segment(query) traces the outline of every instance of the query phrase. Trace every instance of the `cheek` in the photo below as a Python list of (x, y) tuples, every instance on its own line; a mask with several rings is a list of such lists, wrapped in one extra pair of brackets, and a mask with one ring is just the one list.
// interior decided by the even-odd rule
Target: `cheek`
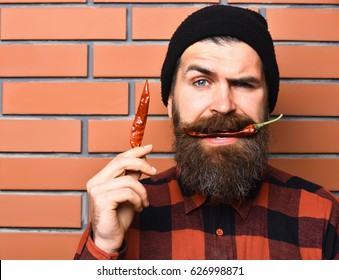
[(257, 122), (261, 122), (266, 119), (267, 106), (267, 102), (264, 94), (260, 94), (256, 95), (252, 95), (251, 97), (244, 97), (238, 100), (238, 108), (246, 115), (247, 115)]
[(196, 98), (188, 97), (184, 98), (186, 97), (176, 99), (176, 108), (180, 113), (180, 114), (182, 121), (187, 122), (192, 122), (205, 115), (207, 110), (206, 101), (205, 103), (202, 99), (198, 100), (194, 99)]

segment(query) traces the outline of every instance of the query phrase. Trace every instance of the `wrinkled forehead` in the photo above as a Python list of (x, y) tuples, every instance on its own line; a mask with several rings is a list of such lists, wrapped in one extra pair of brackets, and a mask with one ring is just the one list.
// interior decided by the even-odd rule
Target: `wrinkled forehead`
[[(253, 48), (244, 42), (237, 40), (216, 40), (216, 38), (209, 38), (197, 42), (188, 47), (181, 56), (177, 65), (177, 69), (174, 74), (177, 75), (179, 69), (185, 73), (190, 70), (198, 70), (202, 73), (209, 74), (209, 72), (213, 72), (227, 73), (227, 71), (232, 71), (233, 76), (235, 72), (241, 75), (253, 76), (260, 80), (264, 80), (265, 76), (263, 68), (263, 64), (259, 56)], [(175, 76), (173, 82), (175, 84)]]

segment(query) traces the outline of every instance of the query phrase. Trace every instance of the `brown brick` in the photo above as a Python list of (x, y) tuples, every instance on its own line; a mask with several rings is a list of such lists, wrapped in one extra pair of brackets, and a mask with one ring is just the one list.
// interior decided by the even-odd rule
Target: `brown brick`
[(275, 153), (339, 153), (339, 122), (335, 121), (305, 121), (301, 120), (299, 121), (282, 121), (272, 124), (273, 142), (270, 150)]
[(137, 40), (142, 39), (169, 39), (172, 35), (175, 30), (184, 19), (190, 14), (199, 8), (158, 8), (133, 8), (132, 35), (133, 39)]
[(273, 114), (278, 114), (283, 113), (284, 115), (307, 116), (339, 116), (339, 84), (302, 83), (283, 83), (280, 84), (279, 98)]
[(17, 8), (2, 8), (1, 21), (1, 40), (54, 40), (52, 39), (66, 40), (95, 39), (126, 39), (126, 8), (54, 8), (42, 8), (38, 7), (30, 8)]
[(81, 195), (36, 195), (32, 194), (28, 195), (24, 194), (0, 194), (0, 226), (5, 227), (39, 227), (56, 228), (60, 227), (67, 228), (81, 228)]
[(15, 120), (10, 120), (2, 119), (0, 122), (0, 151), (3, 152), (81, 152), (81, 121), (75, 120)]
[(339, 46), (276, 46), (276, 52), (279, 68), (281, 73), (281, 77), (288, 78), (339, 78), (339, 69), (337, 61), (339, 61)]
[[(130, 149), (130, 144), (129, 140), (130, 130), (133, 120), (90, 120), (88, 126), (88, 152), (122, 152)], [(170, 152), (171, 148), (172, 132), (170, 120), (153, 120), (149, 119), (147, 123), (143, 145), (149, 144), (153, 144), (155, 152)]]
[(5, 260), (72, 260), (82, 233), (51, 232), (0, 232), (0, 259)]
[(128, 83), (96, 82), (3, 82), (3, 114), (74, 114), (85, 115), (89, 114), (98, 115), (124, 115), (128, 114)]
[(274, 40), (300, 40), (327, 41), (339, 41), (339, 33), (334, 26), (339, 26), (339, 10), (331, 9), (310, 9), (278, 8), (267, 9), (266, 16), (269, 23), (271, 34)]
[(78, 45), (62, 45), (35, 44), (31, 45), (0, 45), (0, 77), (63, 77), (67, 76), (76, 77), (83, 77), (87, 76), (87, 45), (80, 44)]
[(97, 77), (159, 77), (161, 68), (167, 47), (166, 45), (94, 45), (94, 76)]
[(111, 159), (101, 158), (63, 158), (45, 157), (33, 158), (2, 157), (0, 160), (0, 189), (15, 190), (85, 190), (87, 181), (97, 173)]

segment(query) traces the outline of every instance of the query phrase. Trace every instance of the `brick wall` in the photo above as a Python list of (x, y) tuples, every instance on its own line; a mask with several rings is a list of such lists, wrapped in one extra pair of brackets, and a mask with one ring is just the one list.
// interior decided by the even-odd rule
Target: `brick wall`
[[(86, 181), (97, 172), (117, 153), (129, 148), (129, 130), (145, 78), (149, 79), (152, 101), (144, 143), (154, 143), (155, 153), (147, 158), (161, 171), (172, 164), (170, 123), (160, 99), (159, 73), (169, 37), (179, 23), (190, 13), (203, 5), (220, 1), (186, 0), (180, 1), (102, 0), (0, 0), (0, 96), (1, 109), (0, 116), (0, 259), (71, 259), (81, 234), (88, 223)], [(339, 0), (221, 0), (220, 3), (253, 8), (266, 17), (276, 44), (276, 50), (282, 78), (280, 97), (274, 114), (285, 113), (284, 120), (272, 125), (275, 140), (271, 147), (271, 164), (321, 184), (338, 195), (339, 187)]]

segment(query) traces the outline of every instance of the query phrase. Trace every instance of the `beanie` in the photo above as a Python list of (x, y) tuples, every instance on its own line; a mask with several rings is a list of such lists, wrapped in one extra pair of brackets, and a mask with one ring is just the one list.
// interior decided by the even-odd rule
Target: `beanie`
[(273, 111), (276, 103), (279, 89), (279, 72), (274, 50), (273, 41), (268, 30), (268, 26), (266, 20), (258, 13), (247, 9), (225, 5), (212, 5), (201, 9), (188, 16), (180, 25), (174, 33), (170, 41), (165, 59), (161, 71), (161, 91), (163, 103), (167, 106), (169, 96), (172, 86), (173, 77), (178, 61), (185, 50), (193, 44), (203, 39), (216, 36), (226, 36), (233, 37), (249, 45), (256, 51), (262, 62), (266, 81), (268, 88), (268, 95), (269, 109), (270, 113)]

